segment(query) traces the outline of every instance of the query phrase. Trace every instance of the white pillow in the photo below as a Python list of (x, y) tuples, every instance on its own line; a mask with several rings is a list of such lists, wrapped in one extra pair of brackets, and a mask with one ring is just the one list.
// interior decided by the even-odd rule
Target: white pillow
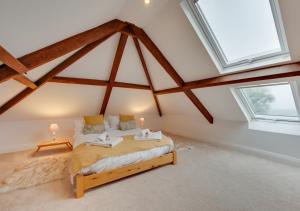
[(83, 119), (78, 119), (74, 120), (74, 133), (77, 134), (81, 134), (84, 126), (84, 122)]
[(108, 130), (110, 127), (109, 123), (107, 122), (109, 121), (104, 120), (104, 126), (105, 130)]
[(119, 129), (119, 122), (120, 124), (119, 116), (113, 116), (109, 115), (109, 118), (110, 128), (115, 129)]

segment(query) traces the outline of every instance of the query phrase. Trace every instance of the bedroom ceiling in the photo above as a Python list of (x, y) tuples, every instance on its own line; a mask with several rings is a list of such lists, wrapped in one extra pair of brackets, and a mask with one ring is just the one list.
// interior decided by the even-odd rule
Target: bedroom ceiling
[[(152, 0), (150, 5), (145, 6), (143, 0), (91, 0), (87, 1), (75, 0), (60, 0), (46, 1), (30, 0), (26, 1), (8, 0), (2, 0), (0, 4), (0, 24), (1, 30), (0, 43), (16, 57), (18, 57), (98, 25), (115, 18), (134, 23), (145, 30), (185, 81), (195, 80), (220, 75), (181, 9), (178, 0)], [(100, 109), (105, 89), (102, 87), (49, 83), (1, 116), (0, 121), (7, 120), (16, 120), (54, 118), (75, 117), (87, 114), (97, 113)], [(119, 37), (118, 33), (92, 51), (86, 56), (63, 71), (59, 76), (77, 77), (107, 80), (109, 75)], [(225, 86), (194, 90), (194, 92), (205, 105), (215, 118), (232, 120), (245, 121), (244, 117), (230, 92), (229, 88)], [(149, 91), (133, 90), (114, 88), (108, 106), (107, 113), (132, 113), (157, 115), (155, 106)], [(280, 5), (290, 50), (293, 61), (300, 61), (300, 44), (298, 36), (300, 31), (297, 21), (300, 17), (297, 9), (300, 5), (300, 1), (288, 0), (281, 0)], [(117, 81), (143, 84), (147, 84), (139, 59), (131, 39), (128, 40), (117, 76)], [(159, 96), (164, 115), (173, 114), (197, 115), (202, 122), (206, 121), (198, 111), (182, 93)], [(175, 84), (143, 45), (141, 45), (155, 89), (174, 88)], [(12, 80), (0, 84), (0, 101), (1, 105), (26, 87)], [(67, 55), (29, 72), (28, 77), (35, 81), (68, 56)]]

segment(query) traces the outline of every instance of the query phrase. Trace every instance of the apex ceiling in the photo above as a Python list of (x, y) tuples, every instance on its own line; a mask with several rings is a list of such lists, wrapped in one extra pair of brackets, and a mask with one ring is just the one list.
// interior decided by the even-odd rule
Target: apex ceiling
[[(179, 5), (179, 0), (152, 0), (150, 6), (145, 6), (143, 0), (91, 0), (87, 1), (75, 0), (58, 0), (48, 1), (30, 0), (26, 1), (10, 0), (1, 0), (0, 5), (0, 43), (16, 57), (21, 56), (108, 21), (117, 18), (134, 23), (145, 30), (185, 81), (190, 81), (219, 75), (217, 70), (189, 23)], [(86, 78), (94, 78), (107, 80), (108, 75), (118, 41), (118, 36), (114, 36), (94, 51), (84, 60), (74, 64), (74, 70), (70, 67), (62, 73), (74, 77), (80, 77), (83, 73)], [(244, 120), (237, 106), (226, 87), (220, 87), (194, 91), (215, 117)], [(284, 24), (293, 61), (300, 61), (299, 26), (295, 20), (299, 20), (300, 16), (297, 10), (300, 5), (299, 1), (288, 0), (280, 2)], [(131, 51), (133, 47), (129, 40), (123, 58), (128, 56), (129, 60), (122, 61), (118, 75), (120, 81), (140, 83), (145, 83), (145, 79), (132, 69), (141, 68), (139, 61)], [(155, 88), (160, 89), (175, 87), (174, 82), (164, 73), (157, 61), (143, 48)], [(172, 103), (181, 100), (186, 102), (185, 96), (179, 93), (166, 96), (159, 96), (162, 105), (162, 109), (173, 114), (187, 113), (192, 115), (198, 111), (192, 105), (177, 103), (177, 107)], [(82, 87), (74, 88), (74, 93), (67, 91), (71, 88), (64, 88), (56, 84), (51, 84), (59, 93), (50, 95), (57, 98), (57, 104), (63, 106), (61, 95), (66, 95), (64, 99), (67, 102), (71, 94), (80, 98), (90, 92), (93, 99), (97, 94), (97, 100), (100, 105), (102, 100), (100, 87)], [(40, 118), (40, 114), (34, 114), (34, 102), (41, 96), (51, 92), (48, 88), (40, 89), (36, 95), (30, 96), (27, 107), (21, 105), (1, 119), (20, 119), (21, 114), (28, 113), (27, 118)], [(25, 87), (11, 80), (0, 85), (0, 100), (2, 104)], [(32, 71), (28, 74), (31, 79), (36, 80), (64, 59), (59, 58)], [(82, 109), (69, 115), (80, 115), (92, 110), (96, 105), (91, 106), (88, 102), (94, 101), (85, 99), (85, 103), (81, 102)], [(139, 99), (134, 99), (128, 104), (124, 104), (123, 112), (135, 112), (128, 107), (139, 103)], [(218, 107), (215, 103), (216, 99), (224, 98), (225, 108)], [(152, 108), (140, 111), (156, 114), (155, 105), (150, 103)], [(111, 102), (126, 102), (118, 97), (117, 90), (111, 95), (117, 99)], [(226, 107), (234, 111), (232, 116), (226, 115)], [(130, 72), (130, 79), (126, 76), (126, 71)], [(123, 94), (123, 98), (133, 99)], [(134, 96), (134, 91), (127, 95)], [(145, 93), (150, 96), (149, 100), (151, 101), (151, 95), (147, 92)], [(62, 117), (58, 114), (52, 117)], [(75, 104), (80, 101), (71, 101)], [(109, 112), (118, 112), (117, 109)], [(95, 73), (94, 69), (100, 71)]]

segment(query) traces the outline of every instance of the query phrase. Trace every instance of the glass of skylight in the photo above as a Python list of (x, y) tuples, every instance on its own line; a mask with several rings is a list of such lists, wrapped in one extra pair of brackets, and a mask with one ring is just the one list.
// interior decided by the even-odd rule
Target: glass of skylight
[(292, 88), (289, 83), (282, 83), (280, 84), (276, 84), (256, 86), (245, 87), (239, 88), (241, 96), (247, 107), (252, 117), (256, 119), (282, 120), (291, 121), (299, 121), (299, 115)]
[(202, 0), (198, 0), (196, 4), (201, 11), (212, 33), (217, 44), (218, 44), (228, 63), (251, 58), (266, 54), (280, 52), (281, 48), (279, 38), (277, 34), (276, 26), (273, 17), (272, 11), (269, 0)]
[(181, 6), (196, 32), (207, 50), (213, 61), (216, 65), (220, 73), (226, 73), (260, 67), (285, 61), (290, 61), (290, 57), (279, 6), (278, 0), (181, 0)]

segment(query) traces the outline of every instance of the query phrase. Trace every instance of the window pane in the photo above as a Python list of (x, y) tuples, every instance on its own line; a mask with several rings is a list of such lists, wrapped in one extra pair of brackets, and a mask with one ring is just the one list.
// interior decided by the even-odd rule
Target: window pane
[(222, 50), (227, 60), (227, 63), (231, 63), (239, 60), (252, 58), (263, 55), (276, 52), (280, 52), (281, 50), (280, 42), (278, 37), (269, 0), (198, 0), (196, 4), (201, 10), (204, 15), (206, 20)]
[(290, 84), (278, 84), (276, 85), (271, 85), (255, 87), (251, 87), (241, 88), (242, 93), (250, 107), (256, 117), (272, 116), (274, 117), (278, 116), (279, 120), (282, 117), (297, 117), (298, 115), (292, 91)]

